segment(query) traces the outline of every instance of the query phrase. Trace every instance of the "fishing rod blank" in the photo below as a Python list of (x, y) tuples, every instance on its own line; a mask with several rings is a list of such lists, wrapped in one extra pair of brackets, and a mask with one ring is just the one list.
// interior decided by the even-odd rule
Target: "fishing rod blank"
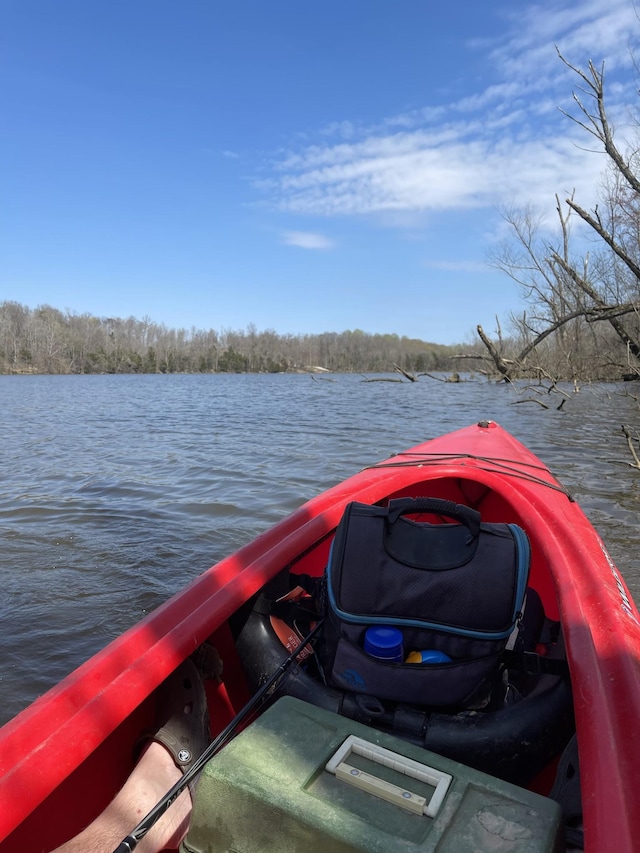
[(205, 765), (225, 744), (234, 733), (238, 726), (276, 686), (303, 650), (316, 636), (323, 622), (319, 621), (293, 652), (281, 663), (270, 677), (238, 713), (216, 737), (182, 777), (164, 796), (126, 838), (123, 839), (113, 853), (131, 853), (160, 818), (201, 771)]

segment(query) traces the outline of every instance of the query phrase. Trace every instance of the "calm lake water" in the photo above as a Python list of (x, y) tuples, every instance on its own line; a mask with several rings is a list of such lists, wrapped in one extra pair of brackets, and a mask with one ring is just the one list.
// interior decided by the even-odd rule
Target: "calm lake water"
[[(417, 382), (367, 382), (355, 375), (315, 378), (308, 375), (165, 375), (154, 376), (0, 376), (0, 580), (0, 723), (5, 722), (58, 680), (204, 570), (322, 490), (366, 466), (428, 438), (489, 418), (498, 421), (537, 454), (573, 493), (603, 537), (637, 601), (640, 597), (640, 473), (623, 464), (631, 459), (619, 425), (640, 423), (640, 408), (625, 386), (602, 385), (585, 387), (556, 410), (561, 398), (479, 381), (450, 384), (423, 377)], [(551, 407), (522, 401), (534, 396)]]

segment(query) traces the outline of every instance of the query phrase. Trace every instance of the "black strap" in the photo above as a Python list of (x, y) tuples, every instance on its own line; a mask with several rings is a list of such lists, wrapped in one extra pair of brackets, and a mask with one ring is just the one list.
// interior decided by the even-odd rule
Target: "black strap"
[(311, 602), (307, 605), (303, 601), (291, 601), (265, 602), (269, 609), (259, 611), (282, 619), (290, 623), (301, 620), (307, 622), (317, 620), (319, 616), (316, 609)]
[(544, 656), (531, 651), (505, 650), (502, 654), (502, 659), (508, 669), (514, 669), (524, 674), (531, 675), (551, 675), (561, 677), (568, 680), (570, 676), (568, 664), (566, 660)]

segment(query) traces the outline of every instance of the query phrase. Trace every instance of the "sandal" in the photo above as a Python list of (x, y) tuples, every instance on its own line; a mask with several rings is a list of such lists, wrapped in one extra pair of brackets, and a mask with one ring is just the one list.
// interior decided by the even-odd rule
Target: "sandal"
[[(185, 660), (158, 688), (156, 694), (156, 711), (157, 728), (153, 731), (144, 732), (137, 741), (134, 757), (139, 757), (144, 746), (151, 741), (159, 742), (167, 749), (177, 767), (185, 774), (199, 756), (203, 753), (209, 742), (209, 722), (206, 695), (199, 671), (191, 660)], [(189, 786), (193, 797), (193, 781)]]

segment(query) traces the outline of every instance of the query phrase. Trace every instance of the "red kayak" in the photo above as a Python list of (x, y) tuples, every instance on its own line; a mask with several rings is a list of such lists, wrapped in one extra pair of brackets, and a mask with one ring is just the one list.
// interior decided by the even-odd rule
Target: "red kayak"
[[(205, 682), (213, 737), (226, 728), (293, 651), (298, 661), (274, 686), (250, 718), (232, 731), (238, 735), (213, 758), (202, 775), (203, 799), (228, 754), (235, 768), (267, 738), (286, 730), (293, 750), (301, 720), (309, 755), (300, 756), (301, 790), (320, 777), (305, 766), (327, 730), (370, 739), (384, 755), (398, 752), (409, 765), (430, 766), (439, 803), (418, 816), (395, 808), (394, 796), (417, 799), (389, 781), (377, 782), (356, 767), (348, 772), (365, 777), (364, 788), (351, 791), (355, 812), (338, 824), (345, 850), (386, 849), (348, 841), (361, 809), (387, 814), (384, 831), (415, 833), (397, 849), (408, 850), (441, 850), (551, 850), (566, 842), (594, 853), (636, 851), (640, 843), (640, 616), (623, 579), (596, 532), (572, 497), (537, 458), (497, 424), (485, 421), (412, 448), (366, 469), (309, 501), (288, 517), (209, 570), (79, 668), (0, 729), (0, 851), (48, 851), (76, 834), (106, 806), (132, 770), (133, 743), (154, 718), (154, 692), (173, 670), (200, 649), (213, 647), (223, 669)], [(340, 520), (352, 502), (382, 509), (403, 497), (438, 499), (479, 512), (483, 523), (525, 532), (530, 548), (525, 614), (518, 613), (520, 653), (500, 658), (500, 685), (474, 705), (452, 693), (448, 703), (392, 702), (381, 687), (373, 697), (358, 692), (358, 673), (349, 669), (352, 685), (323, 677), (311, 639), (296, 647), (307, 628), (272, 607), (272, 601), (295, 597), (281, 594), (282, 584), (312, 600), (313, 580), (323, 577)], [(465, 797), (456, 799), (457, 774), (485, 801), (473, 814), (492, 815), (479, 830), (489, 838), (486, 848), (455, 829), (469, 824)], [(220, 846), (204, 816), (185, 849), (243, 850), (243, 824), (231, 846)], [(347, 800), (332, 801), (331, 786), (344, 784), (335, 777), (312, 792), (309, 821), (316, 812), (325, 832), (321, 801), (327, 796), (327, 814), (338, 814)], [(277, 835), (294, 817), (275, 821), (270, 830), (275, 849), (337, 849), (335, 840), (289, 847)], [(532, 847), (537, 827), (522, 828), (532, 814), (547, 814), (554, 827)], [(447, 523), (438, 513), (424, 512), (413, 525)], [(250, 807), (266, 821), (276, 807), (259, 802)], [(497, 791), (513, 811), (497, 815)], [(321, 633), (322, 623), (310, 619), (308, 626)], [(489, 596), (478, 590), (478, 609)], [(430, 664), (428, 656), (417, 664), (423, 672)], [(300, 837), (314, 837), (309, 824)], [(266, 783), (263, 798), (277, 783)], [(306, 821), (295, 807), (295, 821)], [(400, 660), (398, 671), (412, 668)], [(251, 812), (239, 813), (239, 825)]]

